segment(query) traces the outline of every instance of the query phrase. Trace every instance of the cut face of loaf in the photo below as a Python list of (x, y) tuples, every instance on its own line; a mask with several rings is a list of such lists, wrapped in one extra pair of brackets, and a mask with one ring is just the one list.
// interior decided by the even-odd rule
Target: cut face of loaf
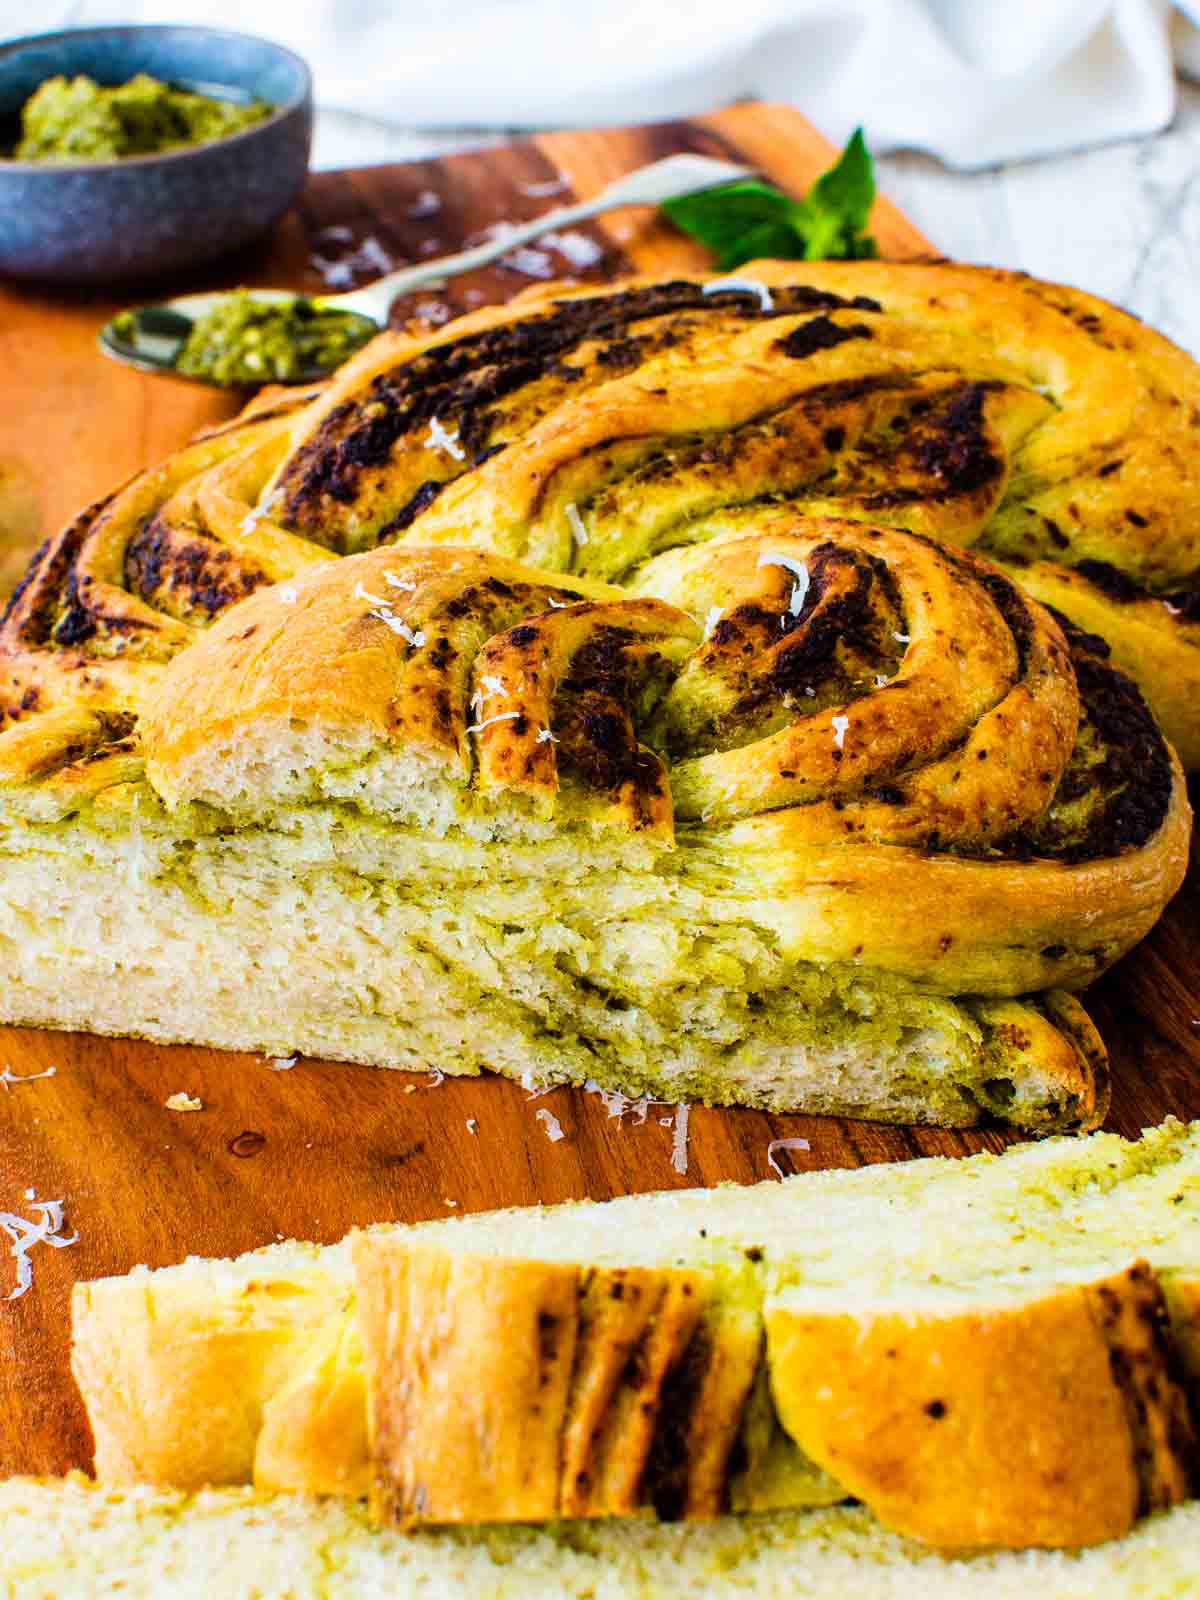
[(1200, 1565), (1200, 1504), (1190, 1503), (1144, 1521), (1123, 1539), (1085, 1550), (956, 1553), (952, 1558), (886, 1531), (862, 1505), (673, 1525), (630, 1519), (539, 1526), (398, 1530), (373, 1527), (364, 1506), (353, 1501), (232, 1488), (186, 1492), (144, 1487), (114, 1490), (76, 1475), (66, 1480), (11, 1480), (0, 1484), (0, 1578), (15, 1600), (90, 1600), (114, 1592), (130, 1600), (299, 1600), (652, 1600), (832, 1600), (1138, 1600), (1189, 1600)]
[(444, 327), (381, 336), (319, 394), (268, 398), (83, 514), (39, 555), (0, 629), (0, 1018), (244, 1049), (602, 1085), (637, 1095), (962, 1125), (993, 1116), (1042, 1133), (1098, 1126), (1106, 1104), (1104, 1049), (1074, 995), (1148, 930), (1183, 877), (1189, 819), (1180, 768), (1122, 660), (1194, 763), (1197, 665), (1197, 367), (1150, 331), (1088, 297), (1004, 274), (934, 265), (760, 265), (761, 291), (694, 281), (546, 290)]
[[(1109, 1135), (1031, 1146), (1003, 1155), (806, 1175), (777, 1184), (645, 1196), (370, 1230), (331, 1250), (276, 1246), (229, 1263), (200, 1262), (77, 1287), (73, 1365), (92, 1420), (101, 1481), (199, 1484), (213, 1480), (360, 1494), (370, 1482), (381, 1515), (401, 1521), (503, 1521), (655, 1511), (671, 1518), (862, 1497), (888, 1526), (945, 1545), (1070, 1545), (1119, 1536), (1137, 1516), (1195, 1492), (1193, 1406), (1200, 1353), (1200, 1126), (1165, 1125), (1132, 1144)], [(219, 1395), (237, 1447), (221, 1455), (222, 1424), (197, 1427)]]

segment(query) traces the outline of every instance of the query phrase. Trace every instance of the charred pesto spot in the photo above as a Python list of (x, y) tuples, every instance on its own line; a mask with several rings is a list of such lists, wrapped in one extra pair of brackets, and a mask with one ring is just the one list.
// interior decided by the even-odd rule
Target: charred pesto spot
[(1044, 605), (1044, 609), (1052, 615), (1066, 636), (1072, 653), (1082, 651), (1107, 661), (1111, 655), (1111, 647), (1102, 636), (1082, 629), (1063, 613), (1051, 605)]
[(1128, 603), (1144, 597), (1143, 592), (1132, 578), (1111, 564), (1099, 560), (1088, 559), (1077, 562), (1075, 570), (1110, 598), (1121, 603)]
[(1091, 637), (1067, 626), (1081, 705), (1081, 722), (1077, 743), (1046, 813), (1011, 842), (1017, 854), (1022, 849), (1071, 863), (1114, 856), (1144, 846), (1165, 822), (1173, 791), (1173, 773), (1165, 742), (1135, 683), (1090, 649)]
[(775, 343), (774, 348), (792, 359), (803, 359), (821, 351), (834, 348), (842, 343), (857, 339), (871, 339), (874, 335), (865, 323), (837, 324), (829, 316), (821, 314), (808, 319)]
[(432, 504), (445, 486), (444, 481), (428, 479), (422, 482), (410, 498), (379, 531), (378, 538), (381, 543), (410, 527), (417, 517)]
[(1034, 633), (1033, 619), (1027, 602), (1011, 581), (996, 571), (975, 569), (975, 574), (1001, 614), (1017, 648), (1019, 672), (1023, 677), (1027, 670)]
[(209, 620), (270, 581), (263, 570), (223, 545), (201, 528), (176, 528), (161, 513), (145, 519), (129, 544), (125, 559), (126, 588), (160, 610), (182, 620)]
[(690, 1470), (690, 1439), (693, 1419), (705, 1379), (714, 1359), (714, 1346), (711, 1331), (702, 1323), (692, 1337), (682, 1358), (665, 1382), (655, 1431), (648, 1458), (642, 1491), (662, 1521), (675, 1521), (683, 1517), (688, 1509)]
[(110, 495), (91, 504), (58, 535), (44, 542), (5, 610), (4, 623), (14, 623), (16, 629), (6, 629), (7, 634), (26, 645), (36, 646), (59, 641), (54, 635), (62, 617), (62, 598), (65, 588), (74, 576), (74, 568), (85, 539), (107, 511), (114, 497)]
[(560, 1317), (541, 1309), (537, 1316), (537, 1324), (539, 1347), (539, 1356), (544, 1382), (546, 1375), (546, 1370), (553, 1362), (557, 1353), (559, 1340)]
[(648, 341), (644, 338), (631, 337), (616, 339), (599, 350), (596, 358), (601, 366), (616, 369), (637, 367), (644, 358)]
[(994, 481), (1003, 472), (1003, 463), (988, 441), (984, 421), (984, 403), (986, 394), (1000, 386), (993, 383), (975, 383), (967, 386), (938, 417), (930, 437), (921, 446), (918, 458), (923, 469), (939, 479), (950, 494), (962, 494), (972, 492)]
[(76, 573), (72, 570), (67, 576), (64, 608), (61, 615), (53, 630), (52, 637), (54, 643), (64, 647), (71, 647), (82, 643), (93, 637), (98, 631), (98, 625), (93, 613), (80, 601)]

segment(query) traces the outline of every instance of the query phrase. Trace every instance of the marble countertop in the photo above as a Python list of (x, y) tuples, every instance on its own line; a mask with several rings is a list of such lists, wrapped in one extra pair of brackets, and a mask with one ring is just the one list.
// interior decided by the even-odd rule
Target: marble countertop
[[(877, 162), (881, 186), (946, 254), (966, 260), (1024, 269), (1038, 276), (1086, 288), (1134, 312), (1200, 357), (1200, 292), (1195, 265), (1200, 257), (1200, 87), (1182, 84), (1174, 125), (1156, 136), (971, 174), (953, 173), (931, 158), (913, 153), (883, 157)], [(333, 167), (415, 159), (514, 137), (514, 131), (469, 129), (433, 132), (399, 129), (336, 111), (318, 113), (314, 165)]]

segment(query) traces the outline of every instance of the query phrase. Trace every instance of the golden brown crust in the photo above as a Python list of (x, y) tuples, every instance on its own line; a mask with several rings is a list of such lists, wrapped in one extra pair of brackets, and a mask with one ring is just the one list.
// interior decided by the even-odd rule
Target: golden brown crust
[[(352, 1291), (348, 1276), (321, 1271), (248, 1275), (231, 1296), (213, 1297), (203, 1277), (146, 1275), (141, 1281), (113, 1279), (75, 1286), (72, 1304), (72, 1370), (87, 1403), (94, 1436), (96, 1473), (108, 1483), (163, 1482), (190, 1489), (212, 1484), (252, 1482), (322, 1492), (361, 1492), (366, 1487), (365, 1396), (355, 1337), (345, 1345)], [(259, 1451), (263, 1453), (261, 1481), (257, 1475)]]
[(359, 1237), (355, 1242), (359, 1315), (368, 1383), (369, 1438), (374, 1467), (373, 1504), (380, 1518), (402, 1524), (413, 1521), (519, 1521), (553, 1518), (557, 1508), (560, 1423), (572, 1371), (577, 1287), (575, 1269), (564, 1264), (483, 1261), (458, 1255), (388, 1251), (388, 1271), (372, 1270), (367, 1252), (382, 1250)]
[(724, 1507), (728, 1462), (760, 1355), (759, 1317), (707, 1317), (711, 1286), (704, 1273), (680, 1268), (614, 1268), (472, 1256), (421, 1249), (395, 1233), (356, 1234), (354, 1253), (368, 1386), (375, 1509), (382, 1519), (400, 1523), (509, 1521), (639, 1514), (651, 1499), (675, 1516), (715, 1516)]
[(872, 1508), (887, 1526), (928, 1542), (954, 1546), (1073, 1546), (1121, 1536), (1143, 1512), (1178, 1502), (1196, 1491), (1196, 1449), (1189, 1399), (1176, 1380), (1157, 1281), (1143, 1263), (1103, 1281), (1049, 1291), (1043, 1299), (981, 1308), (810, 1310), (785, 1301), (767, 1313), (768, 1358), (774, 1395), (784, 1427), (809, 1455)]

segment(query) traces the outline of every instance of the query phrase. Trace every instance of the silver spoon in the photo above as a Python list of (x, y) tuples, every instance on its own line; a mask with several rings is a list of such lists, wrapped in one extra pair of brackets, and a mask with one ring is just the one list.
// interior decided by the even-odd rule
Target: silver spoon
[[(748, 176), (750, 168), (688, 153), (657, 161), (620, 178), (591, 199), (551, 211), (503, 232), (503, 236), (458, 253), (396, 270), (368, 285), (342, 294), (309, 296), (289, 290), (252, 288), (252, 299), (277, 305), (304, 299), (319, 312), (340, 312), (365, 320), (364, 334), (386, 327), (390, 307), (397, 297), (416, 288), (443, 284), (444, 280), (484, 265), (549, 232), (556, 232), (611, 209), (633, 205), (654, 205)], [(105, 355), (145, 372), (170, 375), (217, 387), (232, 387), (213, 378), (181, 373), (174, 367), (194, 322), (234, 296), (230, 290), (180, 296), (166, 302), (134, 308), (104, 325), (97, 338)], [(309, 382), (328, 375), (328, 369), (314, 366), (290, 381)]]

